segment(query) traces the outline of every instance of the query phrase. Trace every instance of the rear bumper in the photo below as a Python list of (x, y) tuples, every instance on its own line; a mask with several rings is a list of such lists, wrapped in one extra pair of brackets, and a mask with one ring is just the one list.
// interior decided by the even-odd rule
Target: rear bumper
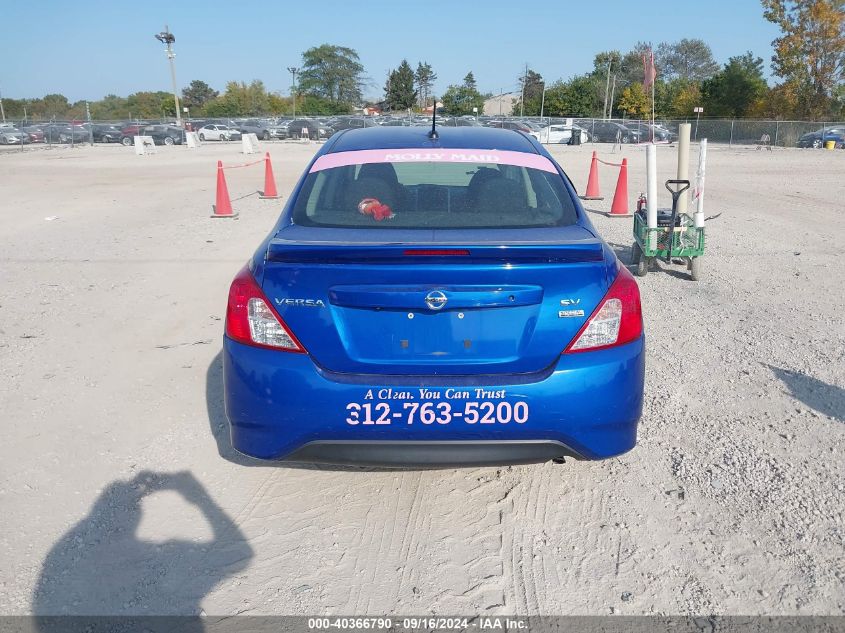
[(385, 441), (381, 442), (363, 441), (317, 441), (306, 444), (286, 457), (285, 461), (292, 462), (405, 468), (412, 467), (454, 467), (527, 464), (567, 458), (584, 459), (580, 455), (560, 442), (548, 440), (476, 441)]
[[(241, 453), (261, 459), (324, 463), (402, 466), (448, 466), (539, 462), (566, 456), (578, 459), (601, 459), (616, 456), (633, 448), (642, 407), (644, 376), (644, 339), (613, 349), (561, 356), (554, 366), (535, 375), (439, 377), (415, 377), (339, 375), (320, 370), (308, 356), (246, 346), (225, 338), (223, 354), (224, 394), (233, 447)], [(397, 392), (409, 393), (414, 401), (426, 401), (419, 393), (421, 387), (448, 398), (447, 390), (469, 392), (474, 399), (476, 388), (498, 393), (495, 401), (526, 402), (531, 412), (526, 423), (469, 424), (460, 419), (446, 424), (407, 424), (402, 420), (384, 425), (352, 426), (346, 422), (348, 403), (387, 402), (398, 411), (403, 403), (393, 399)]]

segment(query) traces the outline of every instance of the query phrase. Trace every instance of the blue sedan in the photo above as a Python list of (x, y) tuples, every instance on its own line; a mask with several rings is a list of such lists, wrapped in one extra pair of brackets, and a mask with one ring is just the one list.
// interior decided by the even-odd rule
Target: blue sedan
[(644, 336), (639, 291), (634, 279), (592, 227), (567, 176), (535, 138), (521, 132), (471, 127), (443, 127), (433, 137), (425, 127), (379, 127), (344, 131), (332, 137), (310, 162), (277, 223), (230, 286), (224, 342), (225, 401), (234, 449), (256, 458), (294, 462), (399, 467), (494, 465), (614, 457), (634, 447), (642, 408), (644, 379)]

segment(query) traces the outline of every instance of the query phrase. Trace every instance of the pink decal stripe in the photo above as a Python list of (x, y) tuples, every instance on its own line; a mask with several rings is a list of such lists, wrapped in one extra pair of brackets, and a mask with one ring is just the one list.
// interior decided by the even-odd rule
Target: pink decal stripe
[(545, 157), (537, 154), (499, 150), (460, 148), (462, 149), (431, 149), (409, 148), (407, 149), (384, 149), (351, 151), (326, 154), (317, 159), (310, 169), (310, 173), (343, 166), (371, 163), (436, 162), (470, 163), (477, 164), (489, 163), (531, 168), (553, 173), (558, 173), (553, 164)]

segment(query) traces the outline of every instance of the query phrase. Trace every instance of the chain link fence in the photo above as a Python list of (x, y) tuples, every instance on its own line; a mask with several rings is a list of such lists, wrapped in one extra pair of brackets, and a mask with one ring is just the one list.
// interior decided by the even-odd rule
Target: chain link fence
[[(755, 145), (766, 144), (782, 147), (796, 147), (802, 136), (819, 132), (819, 142), (814, 145), (818, 147), (823, 144), (822, 137), (840, 136), (845, 124), (841, 122), (788, 121), (770, 120), (728, 119), (656, 119), (654, 125), (669, 132), (672, 137), (676, 136), (681, 123), (691, 123), (691, 139), (707, 138), (708, 142), (732, 145)], [(617, 124), (636, 132), (624, 140), (624, 130), (620, 134), (622, 142), (630, 143), (647, 142), (651, 141), (650, 120), (636, 119), (610, 119), (574, 117), (505, 117), (506, 120), (525, 121), (541, 126), (561, 124), (571, 121), (588, 132), (591, 142), (613, 142), (617, 139), (608, 139), (603, 130), (608, 128), (607, 123)], [(494, 120), (502, 120), (502, 117), (493, 117)], [(814, 146), (811, 139), (809, 146)]]
[[(493, 121), (509, 121), (527, 123), (535, 131), (550, 125), (565, 125), (571, 121), (586, 132), (586, 142), (646, 143), (652, 140), (670, 141), (675, 140), (680, 123), (691, 123), (691, 139), (707, 138), (710, 143), (744, 146), (763, 145), (782, 147), (822, 147), (825, 140), (833, 139), (837, 146), (845, 145), (845, 122), (829, 122), (728, 119), (657, 119), (653, 131), (648, 120), (636, 119), (607, 119), (583, 117), (521, 117), (481, 116), (464, 118), (466, 125), (484, 125)], [(81, 145), (105, 143), (132, 144), (128, 139), (147, 126), (176, 126), (176, 119), (81, 120), (8, 120), (0, 126), (0, 145), (53, 145)], [(256, 117), (184, 119), (183, 126), (194, 131), (207, 124), (225, 125), (234, 130), (253, 131), (244, 126), (259, 119), (286, 128), (292, 117)], [(404, 114), (367, 117), (369, 124), (430, 125), (430, 115), (410, 115)], [(297, 119), (306, 119), (322, 125), (338, 117), (297, 113)], [(16, 129), (28, 136), (23, 144), (8, 132)], [(268, 136), (264, 139), (297, 138), (297, 133), (288, 135)], [(448, 114), (437, 117), (446, 125)], [(363, 118), (358, 114), (342, 118)], [(333, 131), (328, 123), (327, 131)]]

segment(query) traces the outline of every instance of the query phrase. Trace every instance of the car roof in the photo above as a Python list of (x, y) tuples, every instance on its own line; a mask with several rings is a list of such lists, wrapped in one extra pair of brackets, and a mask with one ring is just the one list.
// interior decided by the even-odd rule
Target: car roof
[(428, 136), (430, 128), (421, 126), (400, 127), (396, 126), (377, 126), (343, 131), (337, 137), (331, 147), (326, 149), (328, 153), (374, 149), (414, 148), (427, 149), (434, 147), (451, 149), (470, 148), (538, 153), (531, 141), (521, 134), (510, 130), (480, 127), (437, 127), (438, 139), (434, 143)]

